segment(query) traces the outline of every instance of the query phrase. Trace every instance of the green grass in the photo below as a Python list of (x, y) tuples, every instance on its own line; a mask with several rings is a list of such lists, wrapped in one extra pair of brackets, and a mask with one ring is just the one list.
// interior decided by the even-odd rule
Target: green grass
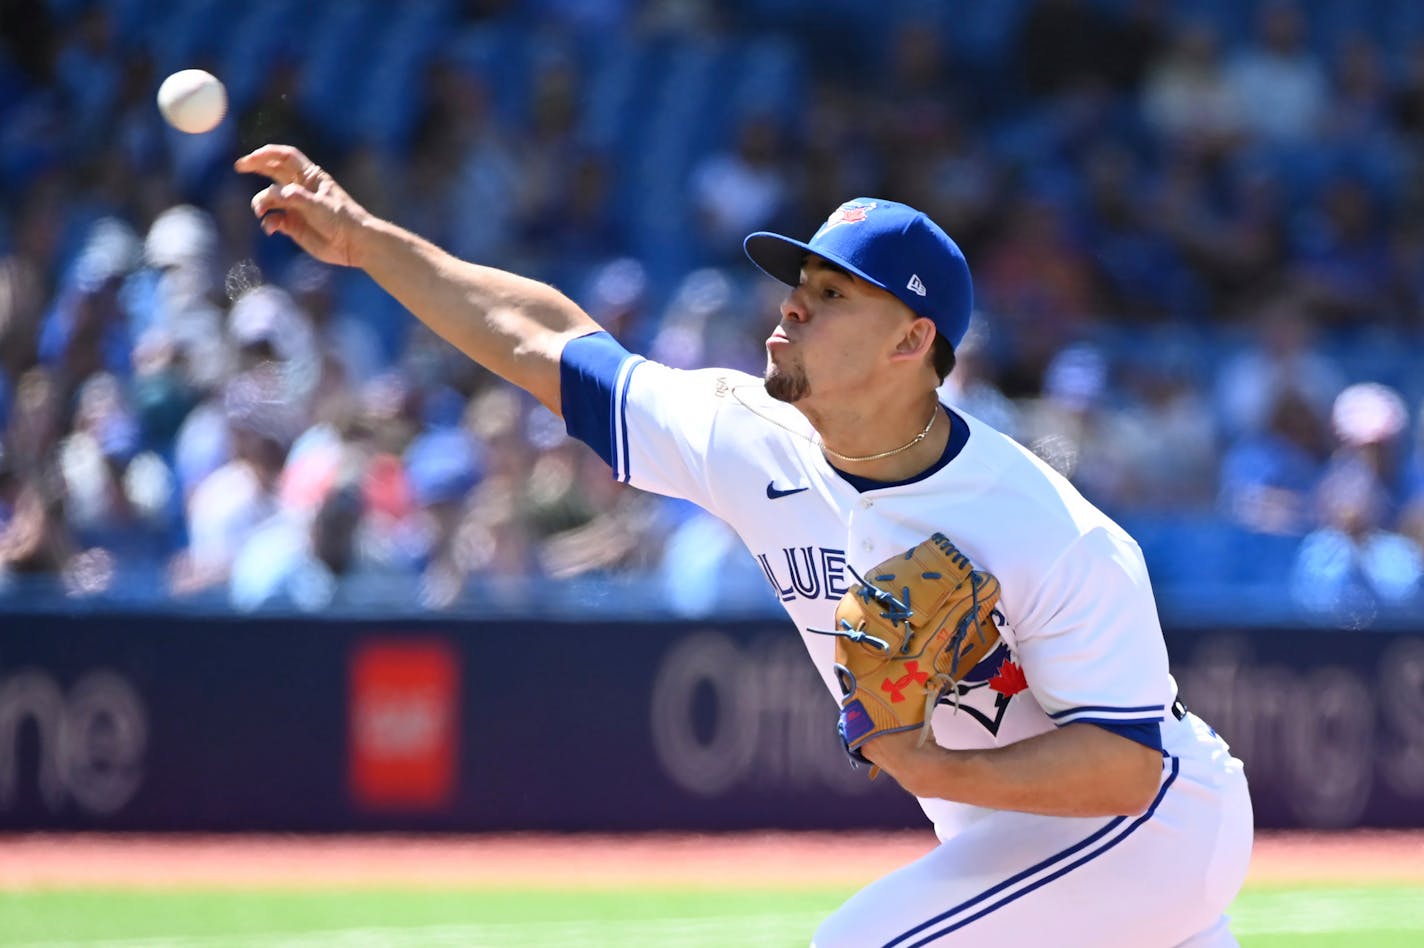
[[(840, 890), (625, 890), (589, 892), (522, 890), (182, 891), (57, 890), (0, 893), (0, 945), (54, 948), (103, 945), (112, 948), (301, 948), (329, 945), (356, 948), (434, 946), (700, 946), (704, 948), (805, 946), (817, 922), (850, 893)], [(1233, 928), (1246, 948), (1329, 948), (1366, 945), (1372, 948), (1401, 948), (1424, 945), (1424, 889), (1395, 885), (1247, 889), (1233, 909)]]

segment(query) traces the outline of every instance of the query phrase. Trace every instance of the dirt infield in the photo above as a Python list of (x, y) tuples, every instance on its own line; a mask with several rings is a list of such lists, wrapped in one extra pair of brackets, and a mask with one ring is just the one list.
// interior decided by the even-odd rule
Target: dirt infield
[[(26, 835), (0, 836), (0, 890), (64, 887), (269, 887), (274, 888), (396, 886), (440, 887), (533, 885), (582, 888), (609, 888), (642, 885), (858, 885), (877, 877), (925, 853), (935, 842), (928, 832), (894, 834), (800, 833), (705, 835), (270, 836)], [(1424, 884), (1424, 832), (1352, 832), (1338, 833), (1263, 833), (1258, 836), (1251, 874), (1252, 883), (1311, 881), (1389, 881)]]

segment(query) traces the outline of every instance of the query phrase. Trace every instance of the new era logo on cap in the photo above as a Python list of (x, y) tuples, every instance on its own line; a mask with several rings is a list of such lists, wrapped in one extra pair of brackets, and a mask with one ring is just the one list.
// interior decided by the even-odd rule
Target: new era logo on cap
[(927, 290), (917, 273), (913, 274), (907, 285), (907, 289), (915, 293), (919, 296), (923, 297), (927, 295)]

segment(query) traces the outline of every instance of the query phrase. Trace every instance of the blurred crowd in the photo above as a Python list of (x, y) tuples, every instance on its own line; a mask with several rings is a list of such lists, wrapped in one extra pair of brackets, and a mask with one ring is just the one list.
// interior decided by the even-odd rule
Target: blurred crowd
[[(256, 3), (229, 29), (225, 5), (191, 1), (0, 0), (0, 603), (53, 601), (232, 608), (404, 610), (549, 607), (558, 589), (578, 588), (581, 607), (630, 608), (625, 587), (684, 614), (775, 607), (765, 576), (720, 523), (688, 506), (628, 490), (545, 409), (475, 366), (399, 311), (365, 276), (320, 265), (256, 228), (246, 202), (260, 184), (230, 173), (231, 158), (267, 140), (301, 145), (365, 204), (467, 258), (553, 281), (631, 347), (675, 366), (725, 365), (759, 374), (781, 290), (740, 259), (740, 237), (762, 227), (806, 236), (846, 198), (878, 194), (922, 207), (961, 243), (975, 273), (977, 313), (943, 397), (1019, 438), (1138, 535), (1163, 596), (1248, 598), (1273, 616), (1312, 614), (1359, 623), (1424, 607), (1424, 23), (1407, 2), (1178, 4), (1164, 0), (1004, 0), (967, 40), (948, 3), (815, 4), (786, 0), (585, 0)], [(152, 94), (170, 69), (205, 65), (228, 81), (234, 108), (216, 132), (187, 137), (163, 127)], [(362, 15), (338, 69), (299, 42), (270, 45), (250, 77), (225, 70), (224, 43), (295, 16), (343, 29)], [(362, 120), (331, 108), (367, 63), (392, 100)], [(1342, 8), (1388, 12), (1338, 23)], [(756, 68), (748, 95), (732, 80)]]

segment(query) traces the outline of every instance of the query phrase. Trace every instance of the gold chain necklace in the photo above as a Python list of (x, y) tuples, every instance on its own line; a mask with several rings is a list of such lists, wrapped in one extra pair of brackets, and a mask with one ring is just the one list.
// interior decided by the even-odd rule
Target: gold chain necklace
[(860, 457), (843, 455), (831, 448), (818, 438), (817, 441), (822, 450), (838, 459), (848, 462), (863, 462), (877, 460), (896, 455), (910, 449), (925, 439), (928, 435), (936, 422), (939, 413), (938, 404), (933, 409), (930, 420), (922, 431), (905, 444), (894, 449), (879, 453)]
[(927, 437), (934, 426), (940, 411), (937, 403), (927, 424), (918, 434), (902, 446), (880, 453), (860, 457), (844, 455), (830, 448), (819, 436), (811, 437), (794, 429), (775, 418), (762, 412), (742, 399), (738, 391), (739, 386), (731, 387), (731, 392), (738, 402), (754, 414), (793, 434), (803, 438), (825, 452), (842, 461), (856, 463), (878, 460), (905, 452), (921, 442)]

